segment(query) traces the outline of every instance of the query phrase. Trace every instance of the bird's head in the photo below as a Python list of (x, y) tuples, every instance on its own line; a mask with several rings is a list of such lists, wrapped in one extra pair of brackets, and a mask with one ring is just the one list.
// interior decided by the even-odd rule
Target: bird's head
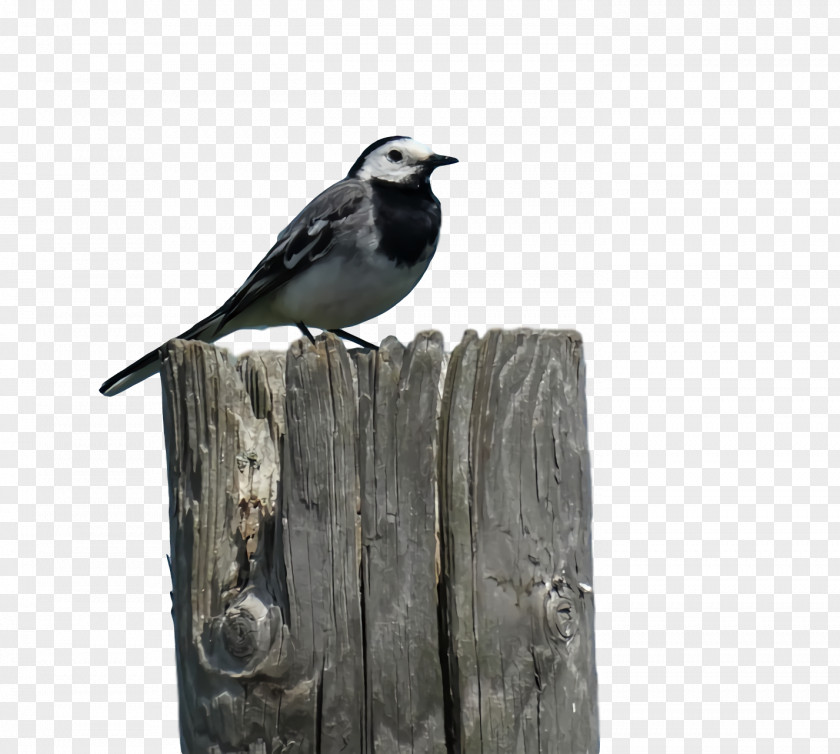
[(438, 167), (459, 162), (456, 158), (436, 154), (427, 146), (408, 137), (394, 136), (378, 140), (365, 149), (348, 173), (348, 177), (364, 180), (376, 180), (409, 187), (428, 183), (431, 173)]

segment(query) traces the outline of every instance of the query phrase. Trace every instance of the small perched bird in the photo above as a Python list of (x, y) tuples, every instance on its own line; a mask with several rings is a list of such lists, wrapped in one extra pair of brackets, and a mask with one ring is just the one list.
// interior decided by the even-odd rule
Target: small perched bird
[[(381, 138), (363, 151), (345, 178), (319, 194), (278, 236), (277, 241), (244, 283), (218, 310), (177, 337), (212, 342), (240, 329), (261, 329), (282, 325), (295, 325), (312, 341), (308, 327), (321, 328), (364, 347), (377, 347), (341, 329), (383, 314), (398, 303), (414, 288), (428, 267), (440, 238), (441, 204), (430, 188), (430, 176), (436, 168), (458, 162), (456, 158), (436, 154), (428, 147), (406, 136)], [(116, 395), (159, 371), (159, 349), (154, 350), (104, 382), (99, 391), (106, 396)]]

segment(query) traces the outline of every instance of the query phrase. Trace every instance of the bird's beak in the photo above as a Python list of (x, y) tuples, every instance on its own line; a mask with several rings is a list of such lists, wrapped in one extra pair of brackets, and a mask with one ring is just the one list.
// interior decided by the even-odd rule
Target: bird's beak
[(433, 169), (441, 166), (453, 164), (460, 161), (454, 157), (434, 154), (427, 158), (425, 162)]

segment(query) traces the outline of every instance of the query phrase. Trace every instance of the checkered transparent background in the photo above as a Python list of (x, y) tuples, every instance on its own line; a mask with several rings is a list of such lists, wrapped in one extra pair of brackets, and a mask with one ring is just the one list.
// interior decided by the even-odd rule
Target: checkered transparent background
[[(840, 750), (840, 557), (830, 547), (840, 539), (840, 349), (838, 345), (840, 263), (840, 7), (828, 2), (595, 3), (527, 3), (521, 18), (515, 3), (490, 2), (480, 15), (465, 17), (466, 3), (250, 2), (36, 2), (0, 3), (0, 140), (2, 408), (0, 751), (179, 751), (169, 588), (167, 510), (159, 384), (154, 379), (111, 401), (96, 392), (104, 378), (210, 312), (243, 280), (290, 217), (323, 187), (342, 177), (362, 148), (381, 135), (407, 133), (463, 160), (433, 180), (445, 212), (444, 236), (431, 270), (403, 305), (354, 331), (370, 340), (440, 328), (451, 348), (467, 327), (576, 327), (585, 337), (595, 506), (594, 543), (602, 752), (831, 752)], [(240, 333), (226, 342), (235, 349), (284, 348), (296, 332)]]

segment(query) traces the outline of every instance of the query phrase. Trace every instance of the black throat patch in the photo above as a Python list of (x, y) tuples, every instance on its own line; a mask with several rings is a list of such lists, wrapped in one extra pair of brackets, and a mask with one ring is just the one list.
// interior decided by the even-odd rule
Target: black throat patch
[(411, 267), (429, 258), (434, 251), (434, 246), (439, 235), (441, 220), (440, 203), (434, 195), (427, 180), (422, 181), (417, 185), (396, 184), (374, 178), (371, 182), (375, 223), (380, 236), (379, 250), (399, 266)]

